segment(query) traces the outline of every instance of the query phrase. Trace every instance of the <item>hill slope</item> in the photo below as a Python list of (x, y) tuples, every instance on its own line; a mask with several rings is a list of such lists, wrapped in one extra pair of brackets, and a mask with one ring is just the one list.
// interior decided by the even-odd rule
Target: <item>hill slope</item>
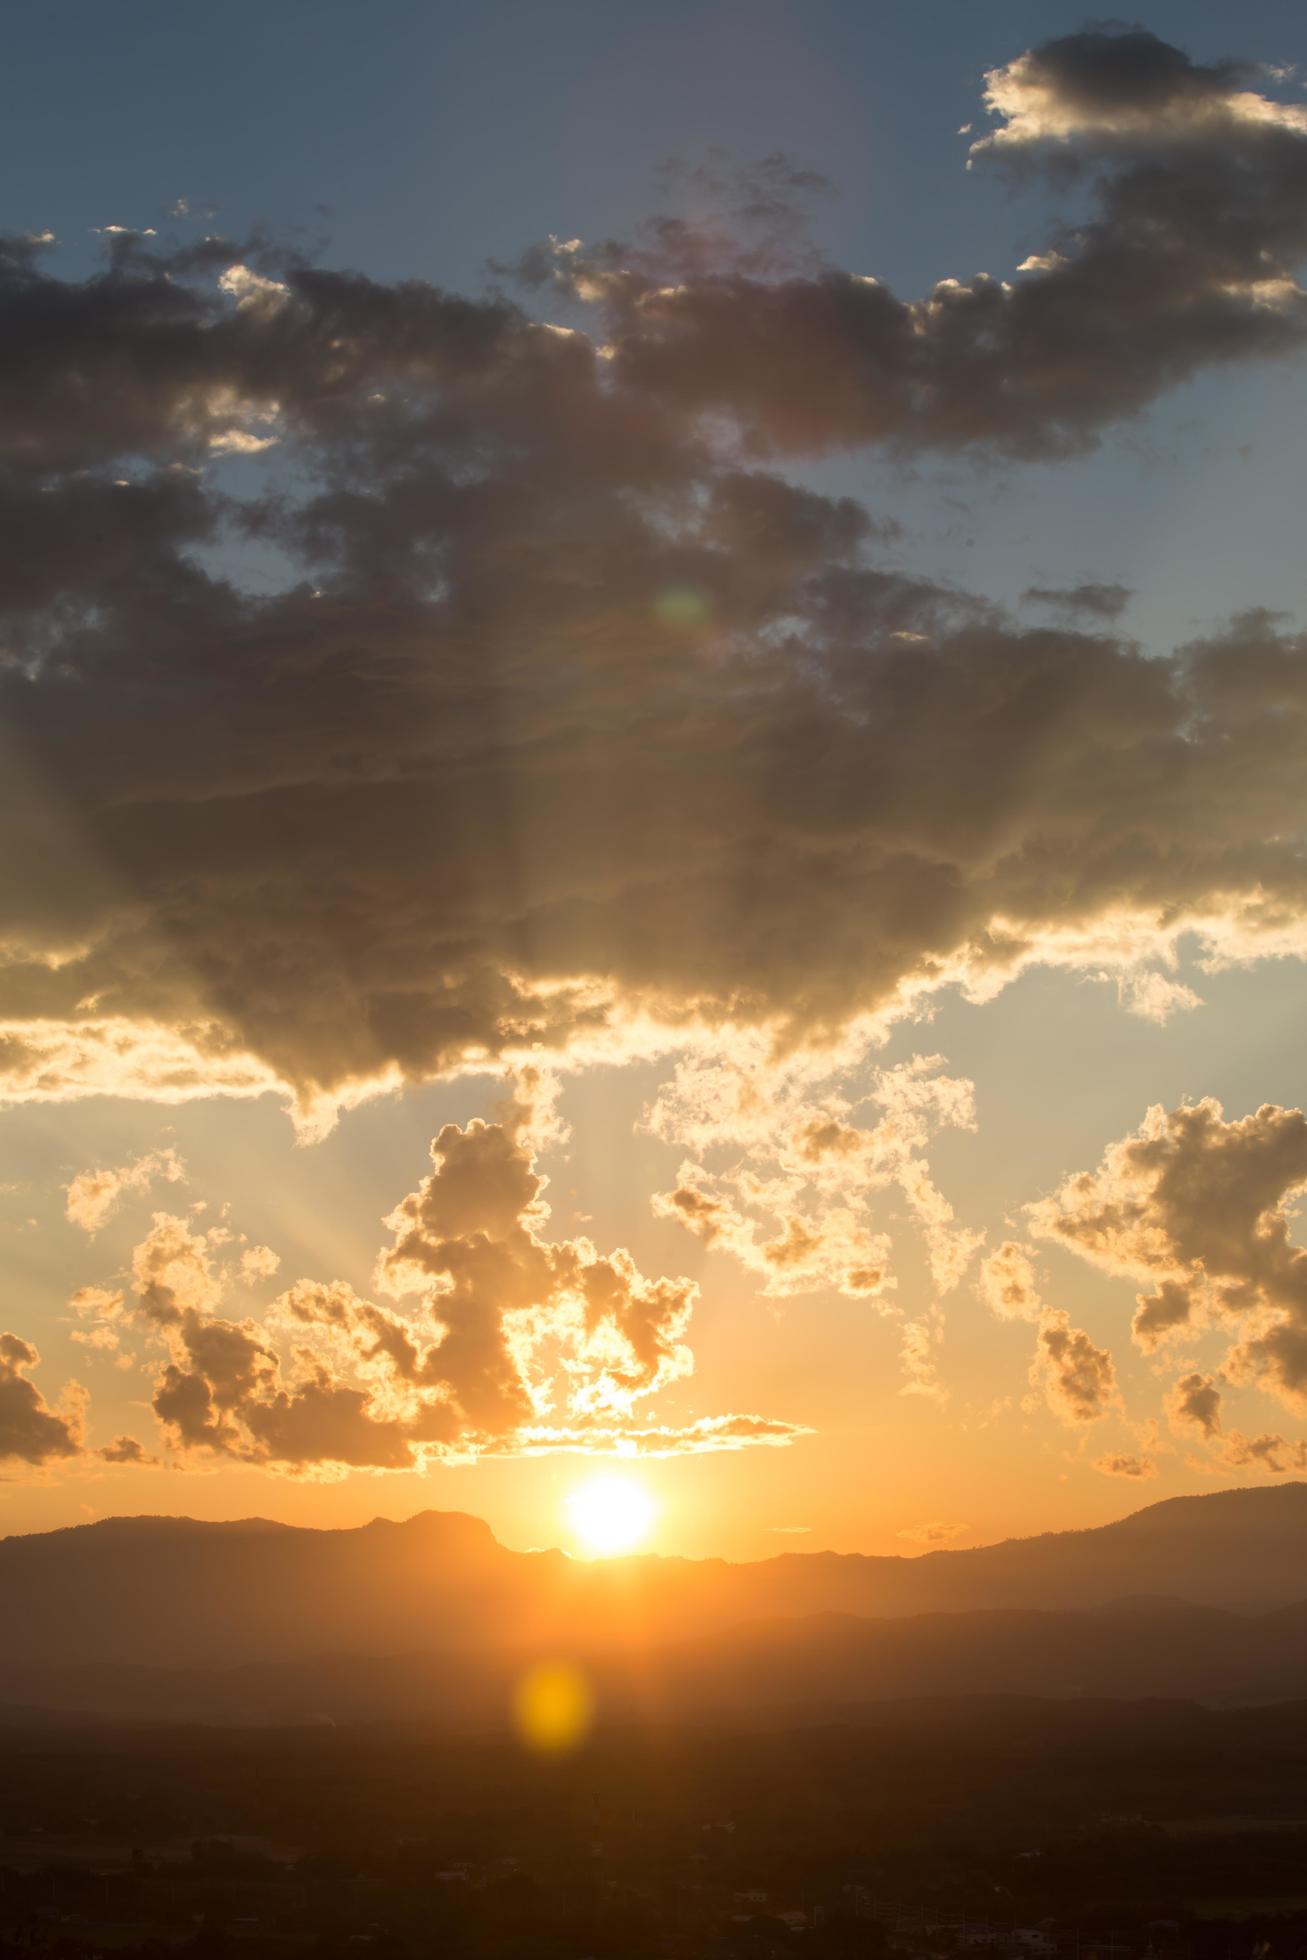
[[(717, 1632), (694, 1641), (623, 1645), (592, 1638), (567, 1651), (584, 1668), (604, 1719), (620, 1722), (748, 1724), (820, 1719), (856, 1720), (874, 1705), (911, 1698), (998, 1696), (1125, 1700), (1185, 1698), (1215, 1706), (1307, 1700), (1307, 1607), (1244, 1617), (1173, 1600), (1090, 1613), (1003, 1610), (874, 1620), (837, 1615), (771, 1621)], [(505, 1724), (521, 1665), (534, 1656), (532, 1641), (515, 1647), (489, 1644), (455, 1651), (343, 1656), (208, 1669), (112, 1665), (22, 1666), (6, 1672), (10, 1721), (16, 1705), (116, 1718), (255, 1724), (418, 1720), (452, 1727), (495, 1728)]]

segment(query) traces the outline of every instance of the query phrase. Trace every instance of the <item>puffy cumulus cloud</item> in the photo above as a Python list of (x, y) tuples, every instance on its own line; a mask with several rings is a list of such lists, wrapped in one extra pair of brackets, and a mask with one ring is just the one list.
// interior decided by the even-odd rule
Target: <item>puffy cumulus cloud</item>
[(976, 1285), (981, 1296), (1000, 1320), (1035, 1322), (1038, 1331), (1029, 1376), (1032, 1387), (1041, 1394), (1049, 1409), (1067, 1424), (1095, 1422), (1121, 1404), (1112, 1353), (1097, 1346), (1085, 1330), (1073, 1326), (1066, 1312), (1045, 1302), (1040, 1291), (1030, 1248), (1008, 1239), (981, 1262)]
[(66, 1188), (65, 1214), (68, 1220), (90, 1234), (95, 1234), (129, 1194), (144, 1193), (155, 1180), (175, 1183), (185, 1180), (185, 1167), (174, 1149), (169, 1148), (146, 1154), (123, 1166), (80, 1172)]
[(116, 1436), (110, 1444), (101, 1447), (95, 1454), (106, 1463), (122, 1466), (149, 1467), (157, 1465), (158, 1459), (148, 1452), (139, 1440), (130, 1434), (123, 1433)]
[(261, 1277), (275, 1265), (264, 1248), (247, 1248), (225, 1223), (198, 1232), (177, 1216), (159, 1212), (133, 1255), (128, 1295), (87, 1287), (74, 1306), (117, 1339), (124, 1320), (141, 1330), (157, 1357), (152, 1405), (171, 1447), (304, 1475), (338, 1475), (349, 1469), (413, 1470), (442, 1455), (580, 1453), (674, 1454), (787, 1443), (807, 1432), (797, 1423), (733, 1413), (671, 1424), (641, 1413), (642, 1405), (693, 1369), (686, 1336), (697, 1291), (686, 1279), (646, 1279), (624, 1248), (602, 1255), (588, 1239), (550, 1240), (546, 1184), (536, 1153), (560, 1134), (549, 1080), (525, 1071), (497, 1120), (445, 1126), (432, 1144), (433, 1170), (386, 1220), (393, 1236), (378, 1260), (377, 1283), (396, 1305), (363, 1299), (345, 1282), (295, 1281), (258, 1317), (223, 1314), (225, 1293), (249, 1279), (251, 1250)]
[[(877, 1302), (881, 1312), (895, 1314), (892, 1240), (882, 1217), (894, 1199), (922, 1240), (934, 1291), (945, 1295), (955, 1287), (981, 1244), (981, 1235), (962, 1226), (932, 1177), (924, 1151), (942, 1127), (975, 1128), (972, 1084), (943, 1074), (941, 1057), (922, 1056), (892, 1069), (873, 1068), (868, 1061), (869, 1030), (851, 1030), (834, 1051), (776, 1057), (763, 1037), (737, 1032), (731, 1041), (681, 1059), (645, 1113), (644, 1123), (658, 1138), (694, 1151), (680, 1165), (675, 1187), (654, 1196), (654, 1213), (677, 1223), (711, 1249), (730, 1255), (759, 1280), (762, 1294), (781, 1298), (828, 1289)], [(901, 1323), (901, 1362), (909, 1391), (940, 1396), (935, 1372), (941, 1328), (937, 1309)]]
[(122, 1290), (93, 1285), (88, 1285), (75, 1290), (69, 1299), (69, 1305), (78, 1318), (107, 1323), (121, 1320), (124, 1309), (124, 1296)]
[(1280, 106), (1249, 87), (1255, 81), (1276, 81), (1274, 72), (1255, 64), (1229, 61), (1203, 66), (1143, 28), (1095, 28), (1050, 41), (986, 75), (985, 103), (1000, 126), (972, 146), (972, 154), (1028, 152), (1053, 144), (1084, 148), (1091, 154), (1122, 140), (1127, 147), (1168, 148), (1177, 143), (1230, 139), (1267, 127), (1307, 135), (1307, 113), (1297, 106)]
[(136, 1311), (149, 1322), (163, 1327), (176, 1326), (187, 1313), (203, 1315), (217, 1305), (222, 1287), (213, 1267), (213, 1247), (209, 1234), (191, 1233), (184, 1218), (160, 1211), (153, 1215), (150, 1231), (132, 1252), (131, 1273)]
[(1166, 1395), (1165, 1406), (1168, 1419), (1173, 1429), (1193, 1432), (1208, 1441), (1222, 1433), (1222, 1391), (1215, 1378), (1193, 1370), (1177, 1381)]
[[(1222, 1364), (1230, 1379), (1263, 1384), (1294, 1405), (1307, 1405), (1307, 1254), (1290, 1240), (1291, 1201), (1307, 1183), (1307, 1120), (1301, 1111), (1267, 1104), (1242, 1119), (1226, 1121), (1220, 1104), (1210, 1099), (1167, 1112), (1155, 1105), (1137, 1132), (1109, 1146), (1097, 1171), (1079, 1174), (1029, 1210), (1033, 1230), (1056, 1240), (1107, 1272), (1145, 1281), (1133, 1322), (1135, 1339), (1148, 1352), (1213, 1323), (1237, 1328), (1240, 1337)], [(1206, 1398), (1212, 1385), (1187, 1378), (1194, 1393)]]
[(684, 1340), (698, 1290), (687, 1279), (646, 1281), (624, 1249), (602, 1256), (587, 1238), (551, 1242), (542, 1235), (550, 1213), (543, 1196), (546, 1181), (535, 1167), (534, 1103), (529, 1094), (510, 1103), (501, 1122), (445, 1126), (432, 1145), (434, 1171), (386, 1220), (395, 1238), (378, 1263), (378, 1283), (398, 1296), (418, 1290), (445, 1331), (431, 1363), (467, 1427), (498, 1433), (547, 1418), (558, 1398), (557, 1379), (566, 1377), (565, 1408), (573, 1418), (612, 1419), (692, 1370), (692, 1358)]
[(79, 1456), (83, 1446), (83, 1405), (80, 1390), (72, 1383), (64, 1390), (64, 1408), (51, 1408), (28, 1372), (39, 1364), (39, 1351), (13, 1332), (0, 1333), (0, 1461), (17, 1461), (34, 1467)]
[[(981, 155), (1081, 160), (1090, 208), (1019, 276), (946, 283), (918, 301), (808, 259), (786, 214), (812, 188), (779, 162), (753, 187), (725, 186), (720, 226), (655, 225), (630, 252), (566, 242), (534, 256), (530, 304), (333, 271), (251, 237), (174, 249), (143, 233), (106, 235), (104, 273), (64, 280), (30, 238), (0, 253), (0, 523), (9, 546), (0, 583), (0, 822), (31, 840), (0, 869), (0, 1094), (12, 1100), (284, 1094), (314, 1134), (349, 1100), (410, 1080), (544, 1051), (600, 1056), (758, 1030), (781, 1050), (837, 1041), (864, 1016), (905, 1011), (950, 983), (980, 999), (1034, 961), (1133, 975), (1159, 969), (1188, 932), (1216, 959), (1307, 947), (1303, 837), (1307, 645), (1274, 621), (1246, 618), (1209, 643), (1145, 659), (1100, 607), (1034, 631), (901, 569), (890, 529), (854, 502), (797, 486), (769, 458), (870, 442), (1044, 455), (1078, 447), (1205, 363), (1296, 349), (1303, 335), (1295, 269), (1307, 241), (1307, 136), (1262, 79), (1196, 67), (1146, 36), (1102, 34), (1045, 46), (990, 79), (999, 137)], [(286, 568), (280, 590), (241, 581), (246, 546)], [(1181, 1004), (1175, 985), (1137, 980), (1129, 998), (1150, 1014)], [(777, 1271), (809, 1269), (813, 1254), (783, 1226)], [(848, 1244), (841, 1270), (873, 1272)], [(214, 455), (249, 451), (239, 476)]]
[(1157, 1464), (1148, 1454), (1108, 1453), (1094, 1460), (1093, 1467), (1102, 1474), (1134, 1480), (1150, 1479), (1157, 1475)]
[(1276, 1433), (1263, 1433), (1251, 1438), (1234, 1429), (1227, 1437), (1221, 1453), (1221, 1461), (1231, 1468), (1260, 1470), (1272, 1474), (1307, 1471), (1307, 1441), (1287, 1439)]
[(1043, 1310), (1032, 1259), (1028, 1249), (1009, 1239), (981, 1261), (979, 1272), (979, 1289), (984, 1300), (1000, 1319), (1038, 1320)]
[[(311, 1339), (323, 1327), (330, 1335), (357, 1334), (360, 1322), (370, 1315), (391, 1333), (393, 1345), (410, 1340), (395, 1320), (355, 1299), (349, 1288), (301, 1283), (271, 1309), (267, 1327), (250, 1317), (234, 1320), (219, 1315), (220, 1291), (205, 1296), (203, 1305), (185, 1307), (172, 1319), (160, 1319), (145, 1295), (138, 1295), (144, 1315), (165, 1355), (155, 1377), (153, 1407), (171, 1447), (182, 1453), (197, 1451), (303, 1474), (339, 1474), (347, 1468), (414, 1469), (423, 1463), (422, 1443), (451, 1440), (454, 1424), (435, 1398), (391, 1394), (377, 1365), (360, 1370), (363, 1380), (349, 1379), (330, 1363), (335, 1347), (349, 1349), (349, 1339)], [(276, 1344), (282, 1323), (290, 1323), (303, 1335), (287, 1361)]]
[[(777, 1059), (764, 1038), (737, 1034), (729, 1044), (682, 1059), (645, 1114), (645, 1124), (657, 1137), (695, 1152), (680, 1167), (677, 1185), (654, 1199), (655, 1212), (680, 1224), (705, 1244), (730, 1253), (762, 1280), (765, 1294), (784, 1296), (832, 1287), (851, 1296), (878, 1296), (893, 1286), (889, 1237), (872, 1224), (871, 1200), (894, 1190), (924, 1238), (934, 1285), (945, 1293), (957, 1283), (981, 1241), (960, 1225), (931, 1177), (923, 1149), (939, 1128), (975, 1128), (972, 1084), (943, 1074), (941, 1057), (922, 1056), (890, 1070), (867, 1066), (867, 1032), (851, 1034), (836, 1050)], [(850, 1094), (859, 1074), (868, 1085), (861, 1097)]]
[(1049, 1408), (1063, 1421), (1072, 1425), (1096, 1422), (1120, 1402), (1113, 1358), (1108, 1350), (1098, 1347), (1084, 1330), (1071, 1325), (1068, 1314), (1058, 1308), (1045, 1310), (1039, 1326), (1035, 1355), (1030, 1374), (1032, 1385), (1041, 1390)]
[(1282, 1434), (1266, 1432), (1250, 1437), (1238, 1428), (1225, 1429), (1223, 1389), (1217, 1377), (1195, 1370), (1176, 1381), (1164, 1400), (1170, 1424), (1177, 1432), (1189, 1434), (1209, 1445), (1215, 1460), (1224, 1467), (1278, 1474), (1307, 1469), (1307, 1441), (1286, 1439)]
[(280, 1256), (267, 1245), (252, 1245), (244, 1248), (240, 1256), (238, 1277), (243, 1284), (252, 1285), (263, 1279), (270, 1278), (276, 1274), (280, 1266)]

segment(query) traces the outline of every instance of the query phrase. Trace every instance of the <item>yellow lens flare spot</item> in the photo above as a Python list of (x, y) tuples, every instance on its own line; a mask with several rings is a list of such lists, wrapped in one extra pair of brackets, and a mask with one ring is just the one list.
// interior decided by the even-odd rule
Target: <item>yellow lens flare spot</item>
[(593, 1698), (585, 1676), (578, 1668), (564, 1662), (537, 1663), (520, 1677), (513, 1695), (513, 1720), (519, 1736), (528, 1747), (542, 1754), (561, 1754), (577, 1747), (588, 1734), (594, 1715)]
[(648, 1491), (634, 1479), (614, 1474), (595, 1477), (574, 1490), (566, 1502), (570, 1525), (584, 1550), (592, 1556), (614, 1556), (632, 1551), (646, 1539), (653, 1524), (657, 1506)]

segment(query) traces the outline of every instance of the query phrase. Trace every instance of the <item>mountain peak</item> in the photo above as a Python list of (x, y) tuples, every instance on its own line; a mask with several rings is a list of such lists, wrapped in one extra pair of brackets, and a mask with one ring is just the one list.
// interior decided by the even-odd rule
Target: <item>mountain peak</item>
[(473, 1514), (460, 1511), (444, 1511), (430, 1508), (411, 1514), (408, 1518), (396, 1520), (377, 1515), (359, 1530), (379, 1535), (387, 1533), (440, 1541), (444, 1546), (468, 1548), (480, 1547), (504, 1550), (487, 1521)]
[(1237, 1525), (1242, 1530), (1275, 1534), (1298, 1521), (1307, 1529), (1307, 1481), (1295, 1480), (1272, 1486), (1244, 1487), (1175, 1496), (1157, 1501), (1125, 1517), (1105, 1529), (1121, 1532), (1182, 1531), (1203, 1534)]

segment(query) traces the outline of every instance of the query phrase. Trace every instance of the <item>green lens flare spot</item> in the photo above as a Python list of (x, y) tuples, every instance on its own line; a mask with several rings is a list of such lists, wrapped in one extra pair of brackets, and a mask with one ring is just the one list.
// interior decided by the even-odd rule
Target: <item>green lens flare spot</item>
[(657, 618), (666, 626), (683, 629), (702, 627), (710, 621), (712, 609), (708, 596), (697, 588), (686, 586), (671, 586), (661, 591), (656, 599), (654, 608)]

